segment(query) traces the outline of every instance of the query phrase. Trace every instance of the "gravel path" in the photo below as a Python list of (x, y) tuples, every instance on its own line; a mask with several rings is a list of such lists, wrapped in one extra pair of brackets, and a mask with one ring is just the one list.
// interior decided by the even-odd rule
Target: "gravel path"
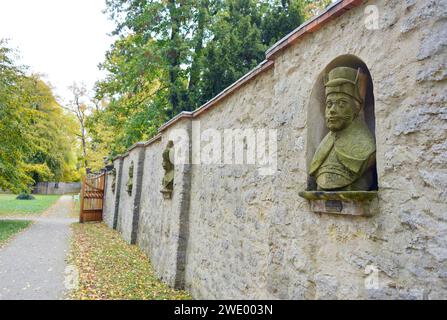
[(70, 224), (78, 220), (69, 217), (72, 206), (72, 196), (63, 196), (40, 217), (31, 219), (35, 222), (31, 227), (18, 235), (0, 250), (0, 300), (51, 300), (64, 299), (65, 288), (64, 283), (64, 274), (66, 266), (65, 260), (69, 247), (69, 240), (71, 231)]

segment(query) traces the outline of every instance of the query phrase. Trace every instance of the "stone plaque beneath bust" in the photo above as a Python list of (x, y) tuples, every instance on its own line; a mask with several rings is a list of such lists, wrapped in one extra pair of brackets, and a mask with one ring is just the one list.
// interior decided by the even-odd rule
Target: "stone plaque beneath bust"
[(342, 212), (343, 208), (343, 204), (342, 201), (338, 200), (329, 200), (325, 201), (325, 209), (329, 212), (339, 213)]
[(299, 193), (300, 196), (310, 201), (312, 211), (320, 213), (328, 213), (346, 215), (368, 216), (374, 214), (377, 208), (377, 191), (304, 191)]
[(371, 215), (368, 206), (366, 206), (361, 202), (350, 201), (334, 200), (312, 200), (311, 203), (311, 210), (315, 212), (326, 213), (331, 213), (345, 215), (358, 215), (360, 216)]

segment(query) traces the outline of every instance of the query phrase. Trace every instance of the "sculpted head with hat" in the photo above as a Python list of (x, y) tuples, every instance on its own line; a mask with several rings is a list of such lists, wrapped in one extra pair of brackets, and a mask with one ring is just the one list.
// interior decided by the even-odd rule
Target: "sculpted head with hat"
[(360, 69), (355, 69), (348, 67), (337, 67), (330, 71), (327, 76), (327, 80), (325, 84), (326, 102), (325, 116), (326, 124), (329, 130), (335, 132), (342, 130), (349, 126), (358, 115), (362, 108), (365, 94), (365, 84), (366, 86), (365, 76)]
[(317, 185), (320, 190), (368, 190), (372, 185), (372, 172), (375, 161), (375, 143), (374, 138), (360, 114), (365, 102), (367, 77), (361, 70), (348, 67), (336, 67), (329, 72), (324, 83), (326, 100), (325, 111), (325, 119), (326, 125), (330, 131), (319, 144), (310, 166), (310, 175), (315, 177)]

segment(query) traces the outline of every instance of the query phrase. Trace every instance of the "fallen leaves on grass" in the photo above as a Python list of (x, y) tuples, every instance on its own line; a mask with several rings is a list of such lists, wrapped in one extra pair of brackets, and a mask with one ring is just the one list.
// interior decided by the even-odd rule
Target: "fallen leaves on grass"
[(134, 300), (173, 300), (192, 299), (185, 291), (174, 290), (163, 283), (157, 278), (147, 256), (136, 246), (128, 245), (117, 232), (108, 228), (103, 224), (73, 224), (73, 230), (72, 249), (70, 255), (70, 263), (76, 265), (79, 271), (79, 288), (71, 293), (71, 298), (81, 300), (129, 299)]

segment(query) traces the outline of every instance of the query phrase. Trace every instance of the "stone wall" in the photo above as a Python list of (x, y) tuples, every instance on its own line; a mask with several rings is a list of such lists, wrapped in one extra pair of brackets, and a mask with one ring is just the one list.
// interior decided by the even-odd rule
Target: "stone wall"
[[(111, 228), (113, 228), (114, 215), (115, 207), (115, 203), (116, 189), (112, 191), (113, 176), (113, 172), (109, 170), (106, 174), (105, 185), (105, 190), (103, 208), (103, 221)], [(118, 178), (118, 173), (119, 167), (116, 171), (115, 182), (115, 186)]]
[(77, 182), (77, 183), (55, 182), (40, 182), (36, 184), (36, 185), (33, 189), (33, 193), (36, 194), (44, 194), (48, 195), (55, 194), (59, 195), (68, 194), (80, 193), (81, 187), (81, 183)]
[[(447, 169), (447, 96), (446, 92), (447, 66), (447, 3), (441, 0), (419, 1), (340, 1), (319, 18), (298, 29), (267, 52), (267, 61), (210, 102), (194, 112), (181, 114), (162, 127), (158, 136), (114, 161), (115, 168), (123, 161), (122, 180), (117, 186), (121, 191), (120, 199), (106, 195), (105, 219), (110, 226), (118, 202), (118, 229), (129, 243), (134, 232), (136, 242), (147, 254), (160, 278), (173, 286), (186, 288), (197, 298), (259, 299), (264, 298), (293, 299), (426, 299), (447, 298)], [(332, 67), (345, 64), (366, 66), (372, 78), (374, 102), (367, 111), (376, 134), (378, 187), (378, 205), (372, 218), (313, 213), (307, 201), (297, 195), (308, 187), (308, 164), (324, 132), (321, 99), (322, 77)], [(164, 199), (160, 192), (163, 173), (161, 154), (174, 133), (181, 129), (194, 141), (194, 129), (199, 127), (202, 134), (208, 129), (270, 129), (277, 133), (277, 171), (271, 175), (261, 175), (259, 165), (213, 164), (176, 165), (172, 199)], [(125, 190), (130, 162), (134, 161), (136, 182), (139, 150), (144, 150), (144, 166), (140, 160), (142, 194), (129, 196)], [(379, 30), (365, 28), (365, 21), (377, 10)], [(364, 284), (373, 276), (379, 281), (372, 286)]]
[[(189, 199), (190, 189), (189, 185), (190, 165), (179, 165), (175, 166), (174, 189), (171, 200), (164, 199), (160, 191), (164, 172), (161, 167), (162, 159), (162, 153), (169, 141), (168, 134), (155, 141), (150, 147), (146, 149), (145, 168), (143, 179), (140, 220), (138, 230), (138, 244), (149, 256), (160, 278), (171, 285), (177, 287), (184, 287), (185, 252), (184, 247), (187, 236), (184, 229), (189, 225), (183, 219), (189, 212)], [(184, 130), (189, 133), (189, 123), (177, 123), (172, 130)]]
[[(123, 159), (121, 179), (119, 186), (120, 190), (117, 214), (116, 218), (117, 222), (116, 229), (123, 234), (125, 240), (130, 243), (134, 243), (132, 236), (134, 228), (135, 207), (139, 206), (141, 185), (138, 185), (139, 175), (141, 181), (141, 175), (144, 170), (143, 165), (144, 161), (141, 161), (140, 152), (143, 151), (142, 147), (137, 145), (131, 150), (128, 153)], [(128, 183), (130, 178), (129, 173), (132, 163), (134, 167), (132, 189), (131, 193), (128, 192)]]

